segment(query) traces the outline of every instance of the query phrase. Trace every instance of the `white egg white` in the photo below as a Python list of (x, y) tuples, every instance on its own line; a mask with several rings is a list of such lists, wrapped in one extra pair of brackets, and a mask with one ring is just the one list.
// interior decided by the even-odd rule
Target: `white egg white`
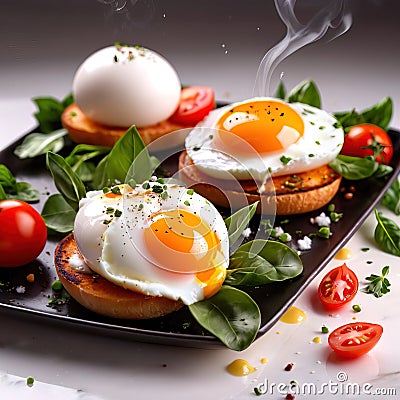
[[(231, 154), (228, 150), (223, 151), (218, 140), (218, 133), (216, 125), (221, 116), (230, 109), (244, 102), (239, 102), (211, 111), (208, 116), (193, 129), (186, 138), (185, 145), (188, 155), (198, 169), (206, 174), (215, 178), (232, 180), (253, 179), (259, 182), (264, 182), (270, 176), (278, 176), (303, 172), (319, 167), (332, 161), (336, 158), (342, 147), (344, 139), (343, 129), (337, 124), (337, 120), (329, 113), (320, 109), (301, 103), (290, 103), (291, 107), (297, 111), (304, 121), (304, 134), (298, 141), (288, 146), (285, 150), (268, 153), (260, 154), (243, 140), (243, 146), (251, 149), (240, 154)], [(280, 134), (283, 138), (286, 134), (293, 135), (291, 128), (284, 127)], [(273, 98), (255, 98), (248, 101), (268, 100), (281, 101)]]
[[(128, 289), (149, 295), (162, 296), (189, 304), (202, 300), (204, 296), (202, 286), (198, 281), (194, 273), (177, 273), (164, 268), (155, 260), (154, 256), (144, 242), (143, 235), (143, 230), (149, 226), (151, 216), (161, 211), (166, 211), (178, 208), (196, 213), (216, 232), (221, 244), (221, 252), (219, 256), (220, 266), (227, 268), (229, 257), (229, 248), (227, 228), (221, 216), (212, 204), (196, 193), (187, 193), (187, 188), (174, 185), (167, 185), (168, 199), (163, 199), (158, 195), (145, 190), (138, 184), (134, 190), (127, 186), (121, 185), (122, 196), (111, 198), (106, 197), (102, 191), (89, 192), (86, 198), (81, 201), (80, 208), (76, 217), (74, 229), (74, 234), (78, 249), (90, 268), (111, 282)], [(121, 210), (121, 215), (117, 217), (110, 210)]]
[(156, 52), (141, 47), (109, 46), (92, 54), (81, 64), (76, 72), (73, 83), (73, 92), (75, 101), (86, 116), (94, 121), (110, 126), (127, 127), (134, 125), (141, 127), (153, 125), (170, 117), (176, 109), (180, 101), (181, 85), (177, 73), (168, 61)]

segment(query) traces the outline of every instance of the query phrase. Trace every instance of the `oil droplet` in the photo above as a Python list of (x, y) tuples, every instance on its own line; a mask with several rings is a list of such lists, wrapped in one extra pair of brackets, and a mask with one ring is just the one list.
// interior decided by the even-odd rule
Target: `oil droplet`
[(347, 260), (351, 258), (352, 256), (353, 255), (351, 250), (347, 248), (341, 248), (336, 254), (334, 258), (340, 260)]
[(261, 364), (266, 364), (268, 361), (268, 359), (264, 357), (262, 358), (261, 358), (260, 362), (261, 360)]
[(236, 359), (227, 366), (226, 369), (231, 375), (238, 376), (246, 376), (256, 371), (256, 368), (255, 368), (249, 364), (246, 360), (240, 359)]
[(306, 318), (306, 313), (302, 310), (296, 307), (297, 306), (292, 306), (286, 311), (280, 319), (280, 321), (281, 321), (288, 324), (295, 324), (302, 323)]

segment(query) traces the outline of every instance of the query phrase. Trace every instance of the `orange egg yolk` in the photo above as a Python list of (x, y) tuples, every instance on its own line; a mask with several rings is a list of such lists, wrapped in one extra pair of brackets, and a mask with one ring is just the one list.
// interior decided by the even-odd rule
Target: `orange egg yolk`
[(225, 260), (222, 251), (220, 239), (207, 223), (194, 213), (181, 209), (159, 212), (151, 217), (150, 226), (144, 230), (144, 240), (151, 255), (161, 268), (174, 272), (195, 274), (197, 281), (203, 289), (205, 297), (209, 297), (220, 289), (226, 274)]
[[(274, 152), (283, 150), (299, 140), (304, 133), (304, 123), (302, 118), (298, 112), (288, 105), (279, 101), (271, 100), (260, 100), (238, 105), (230, 109), (221, 116), (215, 127), (219, 130), (218, 135), (224, 146), (239, 152), (243, 152), (256, 151), (261, 154)], [(251, 147), (247, 146), (243, 146), (243, 141), (247, 142)]]

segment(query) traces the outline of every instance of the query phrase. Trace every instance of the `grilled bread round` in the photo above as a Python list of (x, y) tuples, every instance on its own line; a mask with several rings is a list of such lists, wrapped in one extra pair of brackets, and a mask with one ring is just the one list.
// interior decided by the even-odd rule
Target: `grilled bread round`
[(73, 232), (60, 241), (55, 251), (55, 265), (58, 276), (64, 287), (71, 296), (79, 303), (86, 308), (94, 312), (108, 317), (134, 320), (155, 318), (165, 315), (181, 308), (184, 304), (180, 301), (176, 301), (163, 297), (145, 295), (140, 293), (125, 289), (110, 282), (94, 272), (90, 273), (80, 272), (71, 265), (71, 258), (76, 256), (81, 257), (77, 248)]
[[(118, 140), (122, 136), (123, 136), (129, 127), (114, 127), (100, 124), (88, 118), (77, 105), (75, 102), (67, 107), (62, 114), (61, 118), (62, 124), (69, 134), (72, 141), (76, 143), (80, 143), (105, 146), (112, 147)], [(147, 145), (166, 134), (186, 128), (187, 126), (178, 125), (168, 120), (164, 120), (157, 124), (149, 127), (137, 128), (146, 146)]]
[(316, 210), (329, 203), (338, 191), (342, 177), (327, 165), (298, 174), (273, 177), (268, 184), (274, 186), (269, 189), (267, 184), (265, 193), (260, 195), (257, 191), (257, 184), (253, 181), (239, 181), (243, 190), (241, 193), (237, 189), (237, 185), (233, 186), (230, 181), (210, 177), (201, 172), (193, 163), (184, 150), (179, 157), (179, 177), (187, 185), (195, 189), (200, 194), (216, 205), (230, 209), (242, 207), (244, 198), (248, 204), (260, 201), (257, 211), (259, 213), (266, 209), (271, 211), (271, 206), (276, 207), (276, 215), (287, 215), (300, 214)]

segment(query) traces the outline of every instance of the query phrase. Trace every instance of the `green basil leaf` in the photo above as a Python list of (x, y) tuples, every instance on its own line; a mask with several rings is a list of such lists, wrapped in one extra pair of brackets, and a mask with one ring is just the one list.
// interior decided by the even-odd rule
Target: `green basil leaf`
[(77, 163), (77, 164), (73, 166), (73, 169), (77, 174), (83, 182), (91, 182), (93, 179), (96, 168), (96, 165), (92, 162), (86, 161), (88, 162), (81, 163)]
[(63, 99), (62, 100), (61, 102), (64, 108), (64, 109), (70, 105), (74, 102), (73, 94), (71, 93), (69, 94)]
[(335, 118), (340, 122), (346, 132), (348, 132), (352, 126), (364, 123), (368, 123), (373, 124), (379, 126), (385, 130), (387, 130), (392, 116), (392, 110), (393, 106), (391, 98), (387, 97), (379, 103), (368, 108), (360, 112), (358, 112), (354, 109), (350, 111), (340, 112), (334, 113)]
[(388, 253), (392, 254), (396, 256), (400, 256), (400, 229), (398, 225), (393, 221), (383, 216), (375, 209), (375, 216), (378, 223), (375, 229), (374, 238), (379, 247), (384, 251)]
[(42, 214), (41, 214), (45, 222), (47, 227), (53, 231), (59, 233), (68, 233), (73, 230), (76, 212), (65, 200), (61, 194), (54, 194), (49, 197), (43, 207)]
[(47, 156), (47, 165), (53, 177), (55, 185), (68, 204), (76, 211), (79, 209), (79, 202), (86, 194), (86, 190), (82, 181), (76, 173), (72, 169), (62, 156), (48, 151)]
[(1, 183), (0, 184), (0, 201), (5, 200), (8, 198), (6, 193)]
[(40, 200), (40, 195), (39, 191), (35, 189), (27, 182), (17, 182), (15, 187), (16, 189), (15, 193), (10, 193), (8, 198), (12, 198), (16, 199), (30, 203), (32, 202), (36, 202)]
[(358, 113), (354, 108), (353, 110), (346, 112), (344, 112), (334, 113), (334, 116), (342, 126), (345, 132), (348, 132), (352, 126), (363, 123), (365, 122), (364, 117)]
[(312, 106), (317, 108), (321, 108), (321, 100), (318, 88), (314, 82), (310, 80), (308, 80), (301, 83), (294, 88), (292, 90), (288, 95), (288, 101), (291, 103), (298, 102)]
[(364, 158), (340, 155), (328, 165), (347, 180), (357, 180), (367, 178), (373, 175), (379, 168), (379, 164), (373, 160), (368, 158)]
[(286, 90), (284, 85), (282, 81), (280, 81), (276, 91), (273, 97), (278, 98), (284, 100), (285, 100), (286, 96)]
[(232, 246), (239, 238), (256, 212), (257, 206), (259, 202), (258, 201), (250, 205), (244, 207), (237, 211), (229, 217), (225, 219), (225, 224), (228, 229), (229, 245)]
[(14, 187), (16, 183), (16, 179), (8, 168), (8, 167), (3, 164), (0, 164), (0, 185), (1, 183), (5, 189), (5, 187), (9, 187), (13, 188)]
[(231, 257), (227, 277), (224, 282), (233, 286), (244, 285), (252, 286), (290, 279), (299, 275), (303, 270), (303, 265), (300, 258), (296, 252), (285, 244), (274, 241), (257, 239), (241, 245)]
[(114, 183), (123, 183), (127, 179), (133, 179), (137, 182), (142, 182), (151, 177), (153, 171), (152, 164), (148, 151), (135, 126), (132, 126), (117, 142), (109, 153), (98, 165), (95, 172), (93, 181), (94, 187), (100, 189), (106, 186), (109, 186)]
[(20, 158), (20, 159), (33, 158), (37, 156), (45, 154), (49, 151), (56, 153), (60, 151), (64, 146), (64, 136), (66, 136), (68, 132), (64, 129), (60, 129), (46, 134), (40, 133), (33, 133), (26, 136), (22, 143), (14, 149), (14, 154)]
[(261, 320), (260, 311), (257, 305), (251, 297), (243, 291), (224, 285), (215, 295), (208, 299), (196, 303), (189, 306), (190, 311), (198, 323), (218, 338), (229, 348), (237, 351), (241, 351), (247, 348), (254, 341), (260, 326)]
[(363, 117), (365, 122), (376, 125), (380, 127), (385, 130), (387, 130), (389, 126), (390, 121), (392, 117), (393, 103), (391, 97), (387, 97), (379, 103), (367, 109), (363, 110), (361, 114)]
[(374, 174), (373, 175), (374, 178), (380, 178), (385, 176), (389, 174), (393, 171), (393, 168), (391, 166), (378, 163), (378, 167)]
[(76, 172), (83, 182), (89, 182), (93, 180), (94, 175), (96, 167), (94, 163), (88, 161), (105, 154), (109, 153), (111, 149), (108, 147), (92, 145), (82, 144), (78, 144), (72, 151), (65, 159), (65, 160), (71, 167), (74, 172)]
[(382, 200), (382, 204), (397, 215), (400, 215), (400, 184), (398, 179), (396, 179), (389, 189), (386, 192)]
[(27, 202), (35, 202), (39, 201), (40, 193), (35, 189), (27, 182), (18, 182), (11, 172), (4, 164), (0, 164), (0, 184), (2, 188), (2, 197), (7, 196), (4, 198), (11, 198), (21, 200)]
[(45, 133), (49, 133), (57, 129), (61, 128), (61, 115), (64, 110), (67, 106), (73, 102), (73, 98), (72, 95), (68, 95), (61, 101), (58, 100), (52, 97), (38, 97), (33, 99), (34, 103), (38, 106), (38, 111), (34, 115), (38, 122), (40, 130)]

